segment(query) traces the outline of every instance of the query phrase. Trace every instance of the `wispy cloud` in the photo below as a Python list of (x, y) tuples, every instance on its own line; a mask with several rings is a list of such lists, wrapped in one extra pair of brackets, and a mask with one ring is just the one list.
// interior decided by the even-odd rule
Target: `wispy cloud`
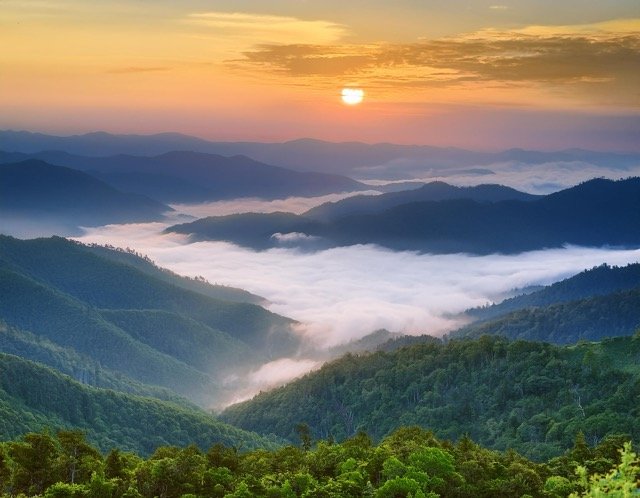
[(185, 20), (187, 23), (209, 29), (218, 34), (225, 34), (232, 37), (252, 39), (257, 43), (290, 43), (291, 39), (298, 40), (302, 43), (318, 44), (333, 43), (341, 39), (347, 32), (346, 27), (333, 22), (321, 20), (305, 20), (294, 17), (237, 12), (202, 12), (189, 14)]

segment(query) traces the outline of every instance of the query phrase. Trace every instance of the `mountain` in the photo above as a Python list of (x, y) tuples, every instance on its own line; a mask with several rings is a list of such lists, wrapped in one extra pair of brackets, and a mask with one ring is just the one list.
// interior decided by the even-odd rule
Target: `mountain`
[[(308, 234), (320, 232), (322, 228), (321, 224), (303, 216), (282, 212), (273, 213), (246, 213), (215, 217), (208, 217), (187, 223), (174, 225), (166, 229), (166, 232), (173, 232), (191, 235), (191, 240), (216, 240), (227, 241), (257, 250), (264, 250), (283, 244), (277, 234)], [(283, 242), (295, 245), (299, 245), (300, 240), (295, 237)], [(301, 242), (309, 242), (308, 237), (304, 236)]]
[(0, 165), (0, 214), (3, 219), (2, 225), (14, 222), (18, 225), (23, 219), (28, 223), (43, 224), (47, 222), (68, 227), (72, 231), (79, 226), (93, 226), (114, 223), (153, 221), (162, 219), (164, 213), (173, 210), (169, 207), (144, 196), (124, 193), (85, 173), (64, 167), (56, 166), (37, 160), (28, 160), (22, 162)]
[(598, 296), (603, 296), (616, 292), (640, 288), (640, 263), (634, 263), (623, 267), (611, 266), (605, 264), (583, 271), (578, 274), (530, 293), (522, 294), (492, 305), (465, 311), (465, 315), (475, 320), (486, 320), (501, 316), (513, 311), (536, 307), (543, 307)]
[(505, 186), (485, 184), (472, 187), (456, 187), (440, 181), (429, 183), (414, 189), (387, 193), (375, 196), (367, 195), (360, 195), (348, 198), (335, 202), (329, 202), (311, 209), (303, 214), (303, 216), (320, 221), (329, 221), (348, 216), (380, 213), (388, 209), (413, 202), (433, 202), (457, 199), (467, 199), (479, 202), (496, 202), (510, 200), (531, 201), (541, 197), (535, 195), (527, 194)]
[(182, 150), (218, 154), (224, 156), (245, 155), (265, 163), (278, 165), (300, 171), (320, 171), (328, 173), (345, 174), (362, 178), (411, 178), (430, 169), (440, 170), (439, 175), (460, 167), (458, 171), (478, 175), (489, 175), (493, 172), (477, 166), (509, 162), (524, 162), (528, 164), (538, 164), (550, 162), (588, 163), (609, 168), (617, 168), (623, 172), (629, 167), (640, 164), (640, 155), (603, 152), (575, 149), (551, 152), (532, 151), (513, 149), (496, 153), (472, 151), (457, 148), (392, 144), (386, 143), (369, 144), (357, 142), (334, 143), (305, 138), (282, 143), (238, 142), (214, 142), (175, 133), (167, 133), (152, 135), (117, 135), (101, 132), (62, 137), (24, 131), (0, 130), (0, 141), (4, 150), (28, 153), (34, 153), (49, 150), (62, 150), (74, 154), (92, 156), (109, 156), (115, 153), (139, 155), (157, 155), (176, 150)]
[(220, 388), (219, 372), (259, 364), (297, 349), (298, 341), (291, 329), (292, 321), (269, 312), (254, 304), (218, 300), (202, 293), (179, 286), (118, 260), (120, 253), (111, 258), (98, 255), (93, 249), (58, 237), (23, 241), (0, 235), (0, 319), (10, 326), (26, 331), (98, 362), (104, 367), (139, 382), (168, 388), (199, 403), (210, 403)]
[(50, 367), (57, 371), (66, 375), (83, 384), (103, 388), (180, 403), (187, 403), (186, 399), (177, 395), (175, 391), (155, 385), (142, 383), (104, 366), (100, 362), (69, 347), (60, 346), (41, 336), (8, 325), (0, 320), (0, 351), (36, 362)]
[(498, 253), (511, 253), (562, 246), (568, 244), (587, 246), (639, 246), (640, 239), (640, 177), (617, 181), (594, 179), (574, 187), (533, 200), (503, 200), (495, 202), (482, 202), (466, 199), (405, 203), (377, 213), (346, 216), (323, 222), (316, 221), (304, 216), (279, 213), (264, 215), (251, 214), (204, 218), (195, 222), (172, 226), (167, 231), (188, 234), (195, 240), (225, 240), (258, 249), (279, 246), (284, 241), (290, 246), (301, 240), (306, 244), (312, 241), (322, 247), (361, 244), (376, 244), (396, 250), (414, 250), (439, 253), (465, 252), (479, 254)]
[(191, 290), (215, 299), (226, 301), (262, 305), (267, 304), (267, 300), (263, 297), (251, 293), (246, 290), (218, 284), (211, 284), (202, 277), (189, 278), (181, 276), (165, 268), (159, 267), (149, 258), (131, 249), (122, 249), (111, 246), (87, 245), (86, 249), (93, 253), (118, 263), (122, 263), (133, 267), (151, 276), (187, 290)]
[(466, 434), (483, 445), (496, 449), (512, 448), (532, 458), (541, 459), (556, 455), (572, 445), (576, 433), (581, 430), (588, 441), (599, 441), (608, 434), (626, 434), (636, 441), (640, 436), (640, 372), (637, 361), (640, 350), (640, 339), (638, 335), (567, 347), (525, 341), (509, 342), (505, 339), (486, 336), (478, 340), (452, 341), (445, 344), (432, 341), (389, 352), (345, 356), (283, 387), (257, 395), (252, 400), (229, 407), (221, 414), (221, 419), (248, 430), (294, 438), (296, 424), (307, 424), (313, 437), (325, 438), (330, 435), (340, 440), (352, 436), (362, 429), (378, 440), (402, 425), (416, 425), (431, 430), (439, 437), (454, 440)]
[[(103, 157), (89, 157), (72, 155), (65, 152), (42, 152), (25, 156), (84, 171), (123, 191), (137, 193), (167, 202), (179, 202), (188, 203), (247, 197), (256, 197), (264, 199), (276, 199), (294, 196), (315, 196), (338, 192), (364, 190), (370, 188), (345, 176), (312, 172), (300, 172), (262, 163), (241, 155), (230, 157), (196, 152), (172, 151), (153, 157), (126, 155)], [(13, 153), (1, 153), (0, 161), (15, 159), (17, 155)]]
[(487, 321), (471, 324), (453, 332), (449, 336), (453, 338), (466, 337), (479, 337), (483, 335), (498, 335), (513, 339), (543, 341), (558, 344), (571, 344), (583, 340), (592, 341), (614, 336), (630, 335), (640, 328), (640, 285), (632, 290), (623, 291), (540, 307), (525, 308), (505, 314)]
[(222, 423), (211, 415), (196, 408), (159, 400), (83, 385), (47, 367), (8, 354), (0, 354), (0, 439), (4, 441), (29, 432), (55, 428), (71, 428), (85, 431), (89, 440), (105, 452), (115, 446), (144, 455), (150, 455), (158, 446), (195, 444), (205, 449), (217, 443), (244, 448), (274, 448), (281, 442), (274, 438), (265, 438)]

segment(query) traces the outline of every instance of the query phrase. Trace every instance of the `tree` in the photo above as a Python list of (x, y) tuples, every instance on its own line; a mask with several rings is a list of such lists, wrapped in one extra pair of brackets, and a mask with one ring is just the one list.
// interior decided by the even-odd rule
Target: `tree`
[(611, 471), (605, 475), (596, 474), (589, 477), (585, 466), (579, 466), (576, 470), (581, 486), (585, 488), (584, 493), (580, 494), (572, 493), (569, 498), (577, 498), (581, 497), (590, 498), (629, 498), (640, 494), (640, 481), (637, 476), (640, 475), (640, 461), (637, 456), (632, 450), (631, 444), (627, 442), (621, 451), (621, 461), (617, 466), (613, 467)]
[(310, 427), (305, 423), (300, 423), (295, 426), (295, 430), (301, 442), (301, 446), (305, 452), (311, 449), (312, 440)]
[(9, 455), (16, 465), (13, 477), (14, 491), (31, 495), (44, 493), (45, 489), (58, 480), (54, 463), (56, 458), (59, 454), (55, 440), (48, 433), (29, 433), (24, 436), (22, 441), (14, 442), (9, 445)]

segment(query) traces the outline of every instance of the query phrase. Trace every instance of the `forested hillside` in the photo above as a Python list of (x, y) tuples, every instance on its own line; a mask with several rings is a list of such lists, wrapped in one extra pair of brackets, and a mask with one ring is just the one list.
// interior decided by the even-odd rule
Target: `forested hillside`
[[(169, 388), (200, 403), (208, 403), (213, 399), (221, 382), (215, 377), (221, 369), (247, 367), (287, 353), (298, 345), (290, 326), (293, 322), (251, 303), (223, 301), (185, 287), (178, 277), (158, 278), (153, 271), (145, 271), (119, 260), (121, 253), (109, 258), (98, 254), (109, 250), (96, 250), (61, 238), (39, 239), (24, 241), (2, 236), (0, 242), (0, 318), (14, 329), (14, 336), (25, 331), (96, 362), (106, 369), (143, 383)], [(42, 361), (42, 356), (30, 347), (22, 349), (26, 358)], [(22, 341), (34, 343), (30, 337)]]
[(597, 442), (608, 434), (618, 433), (627, 434), (635, 440), (640, 439), (640, 337), (611, 338), (600, 343), (583, 343), (568, 347), (525, 341), (510, 342), (501, 338), (485, 336), (478, 340), (452, 341), (445, 344), (431, 341), (390, 352), (346, 356), (283, 387), (258, 395), (250, 401), (229, 407), (222, 415), (223, 420), (243, 428), (266, 434), (271, 433), (290, 438), (296, 437), (293, 428), (298, 423), (308, 424), (314, 437), (334, 437), (340, 441), (363, 429), (378, 440), (402, 425), (416, 425), (433, 430), (438, 437), (457, 439), (466, 433), (485, 446), (496, 449), (514, 448), (533, 459), (544, 459), (557, 455), (570, 446), (576, 433), (582, 430), (588, 441)]
[(217, 442), (247, 448), (262, 447), (275, 447), (278, 441), (274, 439), (269, 440), (225, 424), (217, 420), (211, 415), (184, 402), (180, 404), (83, 385), (44, 366), (10, 355), (0, 354), (0, 440), (7, 440), (31, 431), (37, 431), (47, 428), (73, 428), (85, 430), (89, 440), (103, 451), (115, 446), (142, 454), (149, 454), (159, 446), (197, 444), (204, 449)]
[(640, 328), (640, 285), (636, 289), (624, 291), (541, 307), (530, 307), (511, 312), (490, 320), (471, 324), (449, 334), (451, 338), (466, 337), (479, 337), (486, 334), (499, 335), (513, 339), (544, 341), (559, 344), (569, 344), (584, 340), (599, 340), (609, 337), (631, 335)]
[(541, 307), (573, 301), (596, 296), (602, 296), (616, 292), (640, 288), (640, 263), (635, 263), (624, 266), (612, 266), (605, 264), (589, 269), (533, 292), (515, 296), (493, 305), (468, 310), (464, 313), (476, 320), (487, 320), (514, 311), (534, 307)]
[(123, 263), (159, 279), (185, 289), (194, 291), (219, 300), (244, 303), (263, 304), (266, 300), (262, 297), (242, 289), (218, 284), (211, 284), (202, 277), (189, 278), (175, 273), (165, 268), (157, 266), (148, 256), (138, 253), (132, 249), (125, 249), (95, 244), (84, 246), (89, 251), (118, 263)]

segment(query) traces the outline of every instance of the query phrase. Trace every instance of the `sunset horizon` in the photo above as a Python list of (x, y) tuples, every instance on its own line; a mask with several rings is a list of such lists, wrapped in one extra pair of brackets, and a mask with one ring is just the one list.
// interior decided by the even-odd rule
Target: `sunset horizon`
[[(0, 127), (64, 135), (100, 131), (122, 134), (149, 134), (173, 131), (217, 141), (286, 141), (306, 137), (332, 141), (386, 142), (493, 150), (515, 147), (550, 150), (573, 147), (640, 152), (640, 70), (640, 13), (632, 1), (600, 2), (573, 0), (548, 8), (547, 2), (462, 2), (446, 7), (437, 3), (379, 2), (369, 9), (366, 2), (312, 4), (287, 1), (272, 3), (192, 0), (175, 5), (169, 3), (50, 1), (4, 1), (0, 19), (2, 45), (12, 48), (0, 54), (4, 75), (0, 83)], [(361, 90), (365, 98), (358, 105), (347, 105), (341, 95), (346, 87)]]

